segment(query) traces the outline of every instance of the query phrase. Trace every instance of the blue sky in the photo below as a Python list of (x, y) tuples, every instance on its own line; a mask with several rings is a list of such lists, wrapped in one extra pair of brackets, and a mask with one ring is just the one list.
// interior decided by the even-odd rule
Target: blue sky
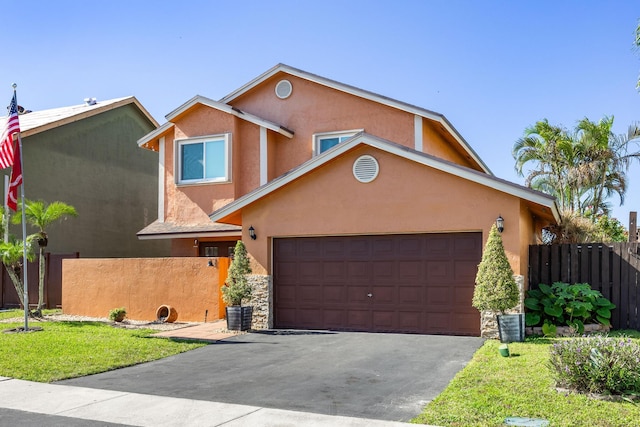
[[(18, 84), (19, 104), (33, 110), (79, 104), (88, 96), (101, 100), (134, 95), (161, 124), (165, 115), (196, 94), (219, 99), (279, 62), (444, 114), (497, 176), (523, 185), (524, 181), (515, 174), (511, 149), (526, 127), (543, 118), (570, 128), (583, 116), (595, 120), (613, 114), (615, 133), (625, 133), (629, 125), (640, 120), (640, 95), (634, 87), (640, 71), (640, 53), (633, 49), (634, 31), (640, 17), (638, 1), (543, 0), (531, 1), (432, 0), (356, 1), (316, 0), (296, 1), (143, 1), (139, 0), (24, 2), (0, 0), (5, 20), (4, 60), (0, 73), (0, 93), (9, 103), (14, 82)], [(627, 226), (629, 210), (640, 211), (640, 164), (631, 168), (625, 205), (618, 208), (619, 199), (613, 199), (615, 215)]]

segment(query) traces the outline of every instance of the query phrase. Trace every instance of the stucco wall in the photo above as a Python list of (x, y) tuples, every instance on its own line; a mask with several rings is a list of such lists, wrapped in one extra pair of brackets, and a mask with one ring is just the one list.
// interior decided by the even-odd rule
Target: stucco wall
[[(490, 228), (499, 214), (505, 219), (505, 232), (501, 235), (514, 272), (522, 272), (521, 257), (520, 202), (518, 198), (367, 146), (361, 146), (266, 197), (243, 210), (243, 238), (248, 250), (268, 274), (270, 270), (270, 238), (309, 235), (327, 235), (389, 233), (412, 233), (482, 231), (485, 242)], [(362, 154), (370, 154), (378, 160), (380, 167), (379, 176), (369, 184), (360, 183), (353, 177), (352, 164)], [(255, 228), (258, 238), (254, 242), (246, 235), (249, 224)]]
[[(158, 240), (140, 242), (135, 234), (157, 218), (158, 170), (158, 154), (152, 151), (139, 149), (136, 140), (155, 128), (134, 106), (127, 105), (88, 118), (23, 138), (24, 180), (26, 199), (42, 200), (46, 202), (61, 201), (74, 206), (78, 213), (78, 217), (54, 224), (48, 229), (49, 237), (48, 251), (55, 253), (79, 252), (81, 257), (114, 257), (169, 256), (169, 242)], [(21, 235), (20, 226), (11, 226), (11, 233)], [(35, 230), (28, 229), (29, 234)]]
[[(224, 318), (224, 308), (221, 298), (220, 288), (225, 279), (229, 260), (225, 258), (131, 258), (129, 259), (72, 259), (63, 261), (62, 284), (62, 308), (64, 313), (100, 317), (107, 317), (110, 310), (117, 307), (126, 307), (127, 317), (136, 320), (156, 320), (156, 309), (162, 305), (172, 306), (178, 313), (177, 321), (204, 321), (206, 312), (208, 321)], [(214, 266), (207, 266), (210, 259)]]

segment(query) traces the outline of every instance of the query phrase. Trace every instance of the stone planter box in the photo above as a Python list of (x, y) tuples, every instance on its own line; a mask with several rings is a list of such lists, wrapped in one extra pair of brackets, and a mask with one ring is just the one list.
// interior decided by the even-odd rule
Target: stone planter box
[[(586, 324), (584, 327), (584, 334), (599, 333), (606, 333), (610, 331), (611, 327), (598, 324)], [(576, 335), (575, 331), (573, 328), (566, 326), (558, 326), (556, 336), (559, 337), (567, 337)], [(526, 327), (525, 330), (526, 335), (544, 335), (542, 331), (542, 327)]]

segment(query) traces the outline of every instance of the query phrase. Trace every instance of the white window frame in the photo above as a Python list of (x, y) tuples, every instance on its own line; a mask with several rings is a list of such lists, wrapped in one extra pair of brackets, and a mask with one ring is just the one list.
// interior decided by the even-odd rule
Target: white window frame
[(320, 144), (321, 140), (325, 139), (334, 138), (352, 137), (358, 133), (363, 132), (363, 129), (354, 129), (352, 130), (337, 131), (331, 132), (327, 132), (317, 133), (313, 134), (313, 142), (312, 140), (313, 148), (313, 155), (316, 156), (321, 154), (320, 149)]
[[(231, 174), (231, 163), (232, 159), (231, 152), (231, 133), (224, 133), (193, 138), (177, 139), (175, 145), (175, 167), (177, 172), (176, 177), (176, 184), (181, 185), (219, 183), (226, 183), (231, 182), (232, 177)], [(182, 146), (190, 144), (204, 143), (213, 141), (216, 140), (224, 140), (225, 164), (225, 176), (216, 178), (207, 178), (189, 179), (185, 180), (181, 179), (182, 175)], [(203, 153), (205, 159), (207, 155)]]

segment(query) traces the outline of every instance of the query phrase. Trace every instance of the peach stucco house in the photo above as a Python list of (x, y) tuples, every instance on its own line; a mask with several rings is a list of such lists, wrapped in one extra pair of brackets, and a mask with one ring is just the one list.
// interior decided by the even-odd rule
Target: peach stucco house
[(554, 198), (495, 177), (475, 152), (443, 115), (283, 65), (276, 66), (217, 102), (198, 95), (167, 115), (167, 123), (139, 140), (140, 147), (160, 152), (158, 220), (139, 232), (139, 239), (171, 239), (171, 256), (225, 256), (238, 239), (243, 239), (254, 262), (255, 280), (267, 327), (480, 335), (480, 315), (471, 305), (475, 274), (489, 229), (499, 215), (505, 219), (503, 242), (515, 274), (526, 279), (528, 245), (534, 243), (541, 229), (559, 218)]

